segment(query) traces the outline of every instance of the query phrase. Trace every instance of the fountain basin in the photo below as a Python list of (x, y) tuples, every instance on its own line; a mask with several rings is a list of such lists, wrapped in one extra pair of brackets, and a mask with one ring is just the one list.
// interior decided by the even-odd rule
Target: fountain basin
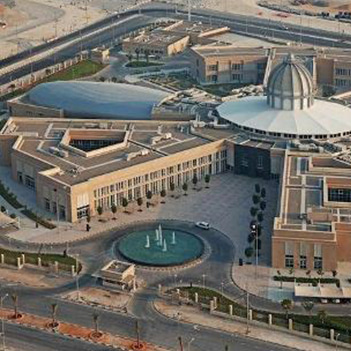
[[(118, 243), (117, 247), (119, 252), (125, 259), (138, 264), (148, 266), (172, 266), (185, 264), (198, 258), (204, 253), (204, 244), (202, 240), (195, 235), (184, 231), (169, 229), (162, 229), (162, 237), (166, 242), (166, 251), (164, 245), (160, 245), (155, 235), (155, 228), (149, 229), (132, 232), (123, 237)], [(148, 240), (148, 236), (150, 245), (146, 245)], [(174, 241), (174, 231), (175, 233), (175, 244)]]

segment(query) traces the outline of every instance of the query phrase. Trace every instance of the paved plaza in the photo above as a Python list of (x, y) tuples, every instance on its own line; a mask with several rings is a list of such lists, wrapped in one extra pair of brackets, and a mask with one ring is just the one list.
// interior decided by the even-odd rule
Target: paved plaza
[[(237, 250), (237, 257), (243, 257), (243, 252), (248, 245), (247, 238), (249, 233), (250, 211), (255, 184), (257, 183), (266, 188), (267, 195), (266, 197), (267, 207), (264, 213), (264, 231), (262, 237), (262, 254), (260, 258), (260, 263), (269, 264), (270, 260), (270, 240), (277, 201), (278, 185), (277, 181), (266, 181), (235, 175), (230, 172), (211, 177), (210, 188), (206, 189), (204, 184), (198, 184), (195, 191), (190, 183), (188, 195), (184, 196), (180, 190), (176, 190), (173, 197), (169, 193), (165, 199), (166, 204), (162, 204), (158, 196), (154, 196), (151, 201), (154, 205), (147, 209), (144, 202), (142, 213), (138, 211), (138, 206), (134, 203), (130, 203), (128, 207), (128, 213), (124, 213), (122, 209), (118, 209), (116, 220), (112, 219), (112, 213), (108, 212), (103, 213), (101, 218), (93, 217), (90, 224), (92, 228), (90, 232), (86, 232), (86, 221), (84, 220), (77, 224), (59, 223), (59, 229), (47, 230), (43, 228), (35, 229), (34, 225), (25, 220), (23, 226), (20, 230), (7, 234), (10, 238), (24, 241), (40, 243), (59, 243), (84, 239), (113, 229), (140, 221), (173, 219), (192, 222), (203, 221), (209, 222), (213, 227), (231, 238)], [(25, 201), (24, 197), (20, 195), (26, 188), (14, 184), (8, 176), (5, 181), (15, 193), (19, 192), (19, 199)], [(33, 205), (33, 195), (28, 197)]]

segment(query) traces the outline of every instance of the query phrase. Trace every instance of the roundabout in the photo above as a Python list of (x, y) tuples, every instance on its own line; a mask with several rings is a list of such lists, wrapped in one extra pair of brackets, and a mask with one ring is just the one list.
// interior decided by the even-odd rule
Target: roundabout
[(199, 258), (203, 255), (205, 247), (204, 242), (196, 235), (187, 231), (175, 229), (162, 228), (160, 224), (145, 229), (133, 231), (123, 237), (118, 241), (117, 246), (118, 253), (127, 260), (145, 266), (166, 267), (182, 265), (193, 261)]

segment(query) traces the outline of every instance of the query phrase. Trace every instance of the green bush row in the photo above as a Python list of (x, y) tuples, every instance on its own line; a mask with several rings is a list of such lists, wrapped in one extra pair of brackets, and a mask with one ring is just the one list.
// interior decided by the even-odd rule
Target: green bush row
[(315, 278), (303, 277), (283, 276), (277, 276), (277, 275), (273, 277), (274, 281), (291, 282), (303, 283), (307, 283), (318, 284), (319, 282), (322, 284), (340, 284), (340, 280), (336, 278)]
[(23, 205), (19, 202), (14, 194), (7, 189), (1, 181), (0, 182), (0, 194), (10, 205), (16, 209), (23, 207)]

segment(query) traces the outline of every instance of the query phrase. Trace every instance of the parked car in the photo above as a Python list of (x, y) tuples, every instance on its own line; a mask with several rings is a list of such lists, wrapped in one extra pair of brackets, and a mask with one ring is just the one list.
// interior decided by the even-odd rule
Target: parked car
[(206, 230), (209, 230), (210, 228), (210, 224), (206, 222), (196, 222), (196, 227)]

